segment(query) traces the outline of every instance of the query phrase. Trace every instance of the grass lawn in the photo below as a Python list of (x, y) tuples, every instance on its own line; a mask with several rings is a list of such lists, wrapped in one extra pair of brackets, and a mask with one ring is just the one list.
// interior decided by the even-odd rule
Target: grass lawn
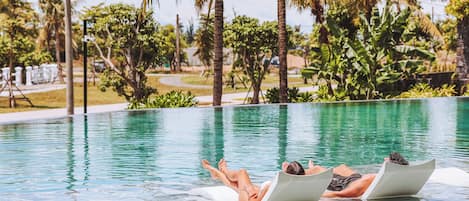
[[(28, 102), (21, 100), (17, 100), (17, 106), (15, 109), (9, 108), (8, 99), (7, 97), (0, 97), (0, 113), (20, 112), (47, 109), (66, 108), (66, 89), (62, 89), (60, 90), (55, 90), (46, 92), (27, 94), (26, 95), (33, 103), (35, 107), (31, 107)], [(117, 95), (117, 93), (109, 89), (104, 92), (100, 91), (97, 86), (93, 86), (90, 82), (88, 85), (88, 106), (107, 104), (124, 103), (126, 102), (125, 98)], [(180, 88), (161, 84), (158, 77), (148, 77), (148, 84), (153, 87), (157, 88), (159, 94), (170, 92), (172, 90), (191, 91), (195, 96), (212, 95), (212, 89)], [(75, 107), (79, 107), (83, 106), (83, 83), (77, 83), (74, 85)]]
[[(212, 85), (213, 83), (213, 77), (207, 77), (209, 78), (201, 77), (198, 75), (192, 75), (184, 77), (181, 80), (186, 83), (196, 85)], [(309, 84), (305, 85), (304, 83), (303, 85), (303, 78), (299, 77), (290, 77), (288, 78), (289, 86), (294, 87), (312, 86)], [(262, 85), (266, 86), (267, 85), (278, 85), (279, 81), (279, 77), (275, 75), (268, 74), (265, 78), (262, 83)], [(242, 83), (237, 83), (237, 87), (243, 87)], [(268, 86), (267, 88), (272, 88), (272, 86)]]
[[(17, 108), (13, 109), (8, 107), (8, 97), (0, 97), (0, 113), (18, 112), (27, 111), (39, 110), (43, 109), (66, 108), (66, 89), (62, 89), (46, 92), (27, 94), (26, 95), (32, 102), (35, 107), (31, 107), (27, 101), (21, 100), (17, 100)], [(95, 105), (107, 104), (120, 103), (125, 103), (125, 98), (117, 96), (117, 94), (111, 90), (105, 92), (101, 92), (96, 86), (88, 85), (88, 106)], [(83, 84), (74, 84), (74, 96), (75, 106), (78, 107), (83, 106)], [(18, 96), (19, 99), (23, 96)]]
[[(35, 93), (25, 95), (31, 100), (35, 107), (31, 107), (26, 101), (20, 100), (17, 101), (17, 106), (14, 110), (8, 107), (8, 97), (0, 97), (0, 113), (4, 113), (28, 111), (47, 109), (64, 108), (66, 107), (66, 89), (61, 89), (47, 92)], [(126, 102), (125, 98), (117, 95), (117, 93), (109, 89), (105, 92), (100, 91), (97, 86), (93, 86), (90, 82), (88, 86), (88, 106), (96, 105), (122, 103)], [(147, 84), (157, 89), (158, 94), (163, 94), (174, 90), (189, 91), (196, 96), (205, 96), (212, 95), (212, 88), (205, 89), (189, 88), (184, 88), (165, 85), (159, 82), (159, 77), (149, 76)], [(190, 84), (201, 85), (213, 85), (213, 78), (206, 79), (202, 77), (201, 78), (197, 72), (193, 74), (182, 78), (183, 82)], [(77, 83), (74, 85), (75, 107), (79, 107), (83, 106), (83, 83)], [(263, 83), (262, 89), (266, 90), (273, 87), (268, 85), (270, 85), (278, 83), (278, 76), (267, 76)], [(238, 89), (233, 89), (230, 87), (226, 87), (222, 90), (224, 94), (233, 93), (247, 92), (248, 89), (242, 87), (242, 85), (237, 85)], [(311, 86), (309, 85), (304, 85), (302, 78), (289, 78), (289, 86), (294, 87)], [(210, 103), (198, 103), (202, 106), (212, 104)]]

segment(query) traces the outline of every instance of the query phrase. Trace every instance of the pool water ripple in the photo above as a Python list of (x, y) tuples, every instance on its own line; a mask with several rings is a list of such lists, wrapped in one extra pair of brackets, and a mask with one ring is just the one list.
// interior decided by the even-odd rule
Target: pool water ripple
[[(345, 163), (364, 173), (377, 172), (385, 156), (391, 151), (400, 151), (411, 161), (421, 161), (436, 158), (438, 167), (457, 167), (469, 172), (469, 99), (459, 98), (328, 104), (301, 104), (208, 108), (170, 109), (106, 113), (60, 119), (39, 121), (22, 124), (0, 125), (0, 200), (205, 200), (199, 196), (190, 194), (189, 190), (200, 187), (218, 185), (200, 165), (200, 160), (207, 159), (213, 164), (223, 157), (227, 160), (230, 168), (247, 168), (255, 184), (271, 179), (284, 161), (298, 160), (304, 164), (311, 159), (317, 164), (330, 167)], [(427, 184), (421, 192), (422, 200), (469, 200), (469, 189), (438, 184)]]

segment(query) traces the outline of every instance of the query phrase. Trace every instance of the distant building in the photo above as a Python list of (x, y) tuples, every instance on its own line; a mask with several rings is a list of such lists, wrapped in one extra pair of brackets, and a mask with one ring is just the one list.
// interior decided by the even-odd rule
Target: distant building
[[(198, 56), (194, 56), (194, 55), (197, 50), (197, 48), (195, 47), (191, 47), (189, 48), (185, 48), (184, 51), (187, 55), (188, 61), (188, 65), (191, 66), (199, 66), (203, 67), (203, 65)], [(224, 60), (224, 65), (232, 65), (233, 63), (233, 55), (231, 49), (225, 48), (224, 48), (223, 53), (224, 51), (224, 57), (223, 62)], [(213, 64), (213, 61), (212, 62)]]

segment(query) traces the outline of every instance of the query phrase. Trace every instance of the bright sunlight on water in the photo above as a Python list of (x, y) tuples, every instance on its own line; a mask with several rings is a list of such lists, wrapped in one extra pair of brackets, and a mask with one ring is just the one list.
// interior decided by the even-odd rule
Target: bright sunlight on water
[[(299, 160), (304, 164), (310, 159), (321, 165), (329, 167), (345, 163), (364, 173), (377, 172), (384, 157), (391, 151), (399, 151), (411, 161), (419, 161), (436, 158), (437, 168), (454, 167), (469, 171), (469, 99), (457, 98), (438, 98), (434, 99), (375, 102), (318, 104), (299, 104), (212, 108), (171, 109), (107, 113), (61, 119), (47, 120), (0, 126), (0, 200), (201, 200), (201, 198), (187, 192), (191, 189), (222, 184), (212, 180), (200, 164), (201, 159), (208, 159), (212, 164), (224, 157), (231, 168), (246, 168), (252, 175), (253, 181), (257, 183), (272, 179), (283, 161)], [(420, 195), (423, 200), (469, 200), (469, 189), (431, 183), (425, 185)]]

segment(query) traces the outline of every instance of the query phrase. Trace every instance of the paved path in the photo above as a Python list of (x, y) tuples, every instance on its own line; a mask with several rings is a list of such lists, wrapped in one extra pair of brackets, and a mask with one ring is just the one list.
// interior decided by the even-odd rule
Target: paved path
[[(37, 93), (50, 91), (63, 89), (67, 88), (65, 84), (42, 84), (40, 85), (24, 86), (20, 86), (19, 88), (23, 94)], [(8, 90), (6, 87), (0, 94), (0, 96), (7, 97), (9, 96)], [(20, 91), (18, 91), (16, 87), (13, 87), (13, 92), (15, 96), (20, 95)], [(1, 86), (0, 88), (1, 90)]]
[[(212, 88), (212, 86), (206, 85), (196, 85), (184, 83), (184, 82), (180, 79), (186, 75), (173, 75), (171, 76), (158, 76), (160, 77), (159, 82), (166, 85), (170, 86), (174, 86), (188, 88), (193, 88), (208, 89)], [(156, 76), (154, 75), (149, 75), (152, 76)]]
[[(0, 124), (5, 124), (17, 122), (21, 122), (46, 119), (61, 118), (66, 116), (66, 111), (65, 107), (60, 109), (53, 109), (34, 111), (10, 113), (0, 114)], [(211, 86), (203, 85), (192, 85), (182, 82), (181, 77), (185, 76), (187, 75), (167, 75), (159, 74), (157, 75), (148, 75), (151, 76), (156, 76), (161, 77), (160, 82), (166, 85), (193, 88), (211, 88)], [(115, 104), (94, 106), (88, 106), (88, 113), (97, 113), (117, 111), (124, 111), (127, 107), (127, 103), (123, 103), (119, 104)], [(243, 104), (243, 101), (246, 97), (247, 92), (242, 92), (240, 93), (224, 94), (222, 97), (222, 105), (232, 105)], [(33, 93), (49, 91), (65, 88), (65, 85), (36, 85), (29, 88), (22, 88), (23, 93)], [(212, 96), (199, 96), (195, 98), (200, 102), (207, 103), (212, 103)], [(303, 87), (299, 88), (300, 92), (313, 91), (317, 90), (317, 87)], [(75, 115), (83, 115), (83, 107), (75, 107)], [(252, 98), (252, 91), (248, 96)]]

